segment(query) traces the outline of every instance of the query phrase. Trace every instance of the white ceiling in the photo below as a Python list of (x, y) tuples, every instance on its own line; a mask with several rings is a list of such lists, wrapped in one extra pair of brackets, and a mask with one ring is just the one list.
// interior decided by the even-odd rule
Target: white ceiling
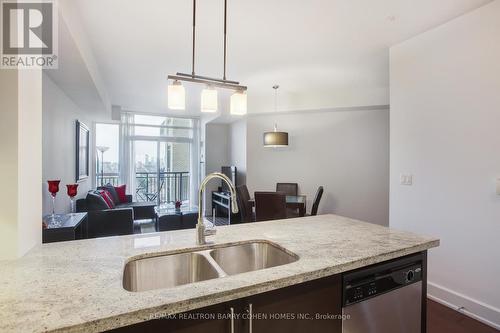
[(93, 79), (88, 70), (87, 65), (80, 52), (72, 36), (64, 19), (60, 16), (59, 21), (59, 32), (58, 36), (59, 40), (58, 65), (58, 69), (44, 69), (45, 73), (60, 87), (65, 91), (65, 92), (79, 107), (95, 116), (105, 112), (106, 110), (99, 92), (94, 83)]
[[(246, 0), (228, 0), (228, 79), (237, 80), (248, 86), (249, 112), (273, 111), (273, 84), (280, 84), (280, 110), (289, 110), (389, 104), (389, 47), (487, 3), (492, 0)], [(166, 90), (168, 74), (191, 71), (191, 22), (192, 0), (73, 0), (94, 54), (112, 102), (127, 109), (149, 112), (171, 112), (167, 110)], [(218, 77), (222, 77), (222, 38), (223, 0), (198, 0), (197, 29), (197, 74)], [(188, 113), (199, 113), (199, 87), (188, 87)], [(221, 108), (227, 107), (228, 99), (226, 93), (219, 100)]]

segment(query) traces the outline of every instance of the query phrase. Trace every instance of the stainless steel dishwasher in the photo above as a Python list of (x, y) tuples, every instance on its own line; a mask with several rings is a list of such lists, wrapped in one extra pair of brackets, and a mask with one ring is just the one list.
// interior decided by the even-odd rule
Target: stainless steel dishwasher
[(422, 298), (422, 282), (424, 265), (422, 263), (422, 254), (409, 256), (347, 273), (343, 275), (343, 306), (342, 310), (343, 316), (342, 324), (344, 333), (422, 333), (422, 311), (423, 307)]

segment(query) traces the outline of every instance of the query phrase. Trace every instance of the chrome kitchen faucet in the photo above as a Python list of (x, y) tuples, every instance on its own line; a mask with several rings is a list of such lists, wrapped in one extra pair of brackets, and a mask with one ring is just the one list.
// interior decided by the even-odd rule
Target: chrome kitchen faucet
[[(200, 185), (199, 191), (198, 210), (198, 221), (196, 227), (196, 240), (198, 245), (206, 245), (206, 236), (214, 235), (217, 231), (215, 229), (207, 230), (204, 224), (203, 203), (203, 197), (206, 186), (209, 181), (215, 178), (221, 179), (226, 182), (229, 188), (231, 196), (231, 211), (235, 214), (239, 212), (238, 208), (236, 194), (236, 190), (233, 183), (231, 181), (227, 176), (221, 173), (212, 173), (207, 175)], [(215, 226), (215, 221), (213, 221), (213, 222)]]

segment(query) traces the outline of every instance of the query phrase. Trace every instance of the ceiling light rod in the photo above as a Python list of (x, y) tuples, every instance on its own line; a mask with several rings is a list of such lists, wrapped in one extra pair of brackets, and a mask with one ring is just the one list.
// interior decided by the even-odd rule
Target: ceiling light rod
[(176, 81), (181, 81), (197, 83), (205, 84), (209, 86), (220, 88), (233, 90), (238, 91), (246, 91), (247, 87), (245, 86), (234, 84), (217, 81), (212, 80), (208, 79), (203, 79), (196, 77), (186, 76), (172, 75), (168, 75), (168, 79)]
[(227, 0), (224, 0), (224, 44), (223, 77), (222, 79), (208, 77), (204, 76), (196, 75), (195, 70), (195, 62), (196, 40), (196, 0), (193, 0), (193, 7), (192, 52), (192, 73), (188, 74), (179, 72), (174, 75), (168, 75), (168, 79), (180, 81), (185, 81), (199, 83), (203, 83), (221, 88), (223, 88), (240, 91), (246, 91), (248, 87), (239, 85), (238, 81), (227, 80), (226, 75), (227, 44)]
[(224, 45), (224, 56), (223, 61), (224, 65), (223, 72), (223, 79), (225, 82), (226, 78), (226, 64), (227, 46), (226, 48), (227, 42), (227, 0), (224, 0)]
[(195, 48), (196, 44), (195, 40), (196, 40), (195, 36), (196, 32), (196, 0), (193, 0), (193, 20), (192, 39), (192, 75), (194, 78), (195, 74)]
[(204, 76), (199, 75), (195, 75), (184, 73), (178, 72), (177, 71), (176, 76), (188, 77), (191, 78), (195, 78), (205, 80), (216, 81), (216, 82), (233, 84), (238, 85), (239, 85), (239, 82), (230, 80), (221, 79)]

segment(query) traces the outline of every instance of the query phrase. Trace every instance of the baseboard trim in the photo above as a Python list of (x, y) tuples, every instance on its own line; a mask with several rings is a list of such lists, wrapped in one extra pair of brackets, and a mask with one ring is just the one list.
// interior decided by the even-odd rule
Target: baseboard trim
[(465, 315), (481, 322), (498, 330), (500, 330), (500, 309), (494, 307), (456, 292), (432, 282), (428, 282), (427, 291), (428, 298), (441, 304), (457, 311)]

